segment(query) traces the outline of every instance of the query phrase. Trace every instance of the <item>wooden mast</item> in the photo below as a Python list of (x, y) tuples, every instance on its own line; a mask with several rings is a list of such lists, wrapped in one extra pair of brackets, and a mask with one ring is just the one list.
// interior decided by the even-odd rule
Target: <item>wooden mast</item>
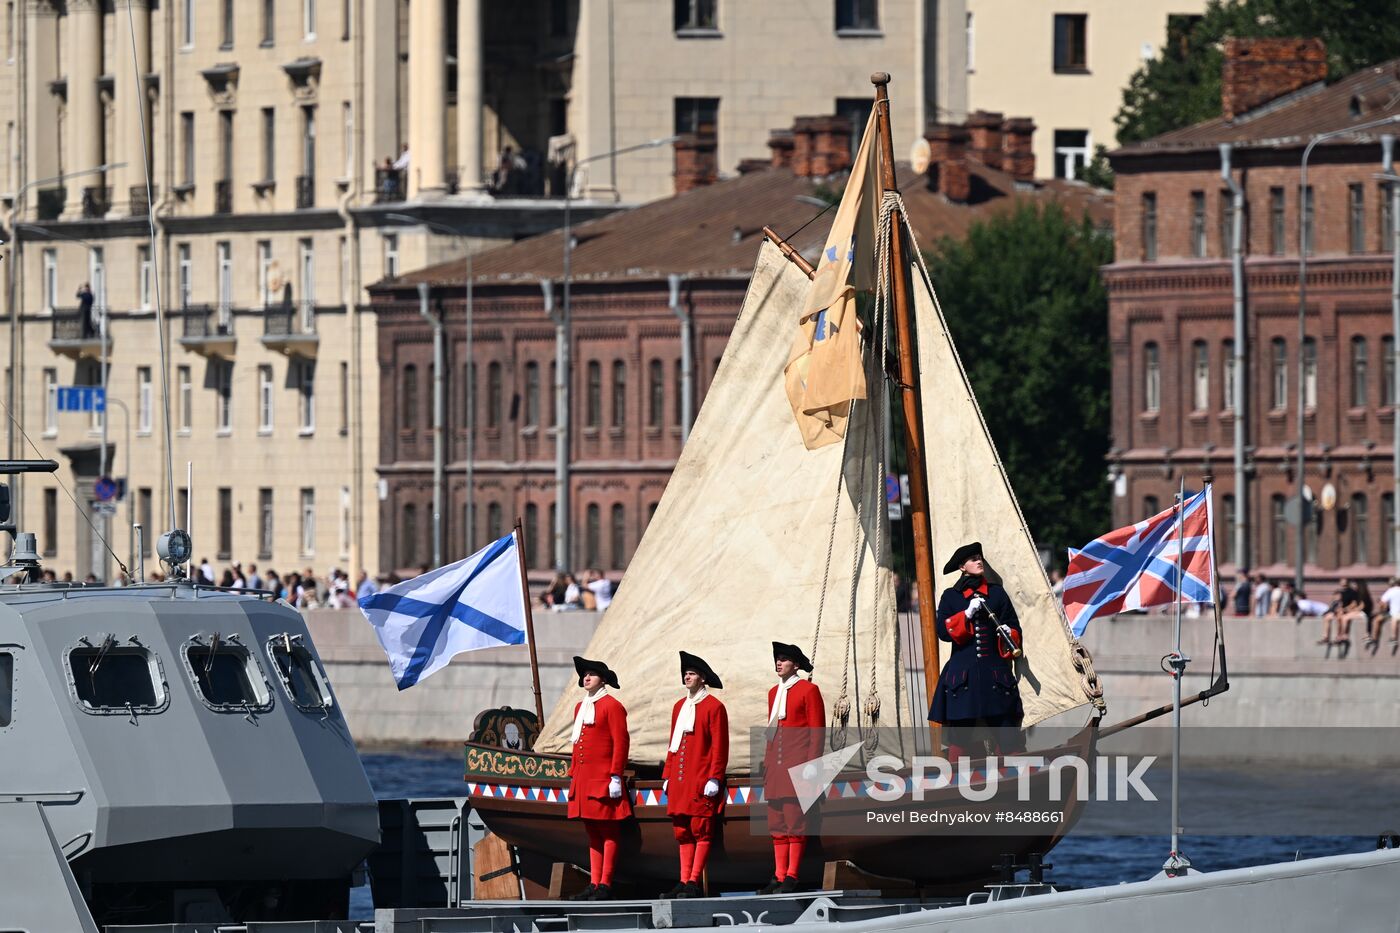
[[(927, 698), (931, 701), (938, 679), (940, 652), (935, 627), (936, 598), (923, 434), (909, 285), (905, 263), (901, 213), (896, 209), (890, 216), (890, 243), (894, 316), (896, 329), (899, 372), (899, 393), (904, 423), (913, 539), (913, 550)], [(884, 192), (898, 192), (896, 177), (887, 88), (890, 78), (887, 73), (877, 72), (870, 76), (876, 90), (875, 102), (881, 151), (881, 183)], [(930, 724), (934, 753), (940, 747), (940, 725)]]
[(514, 527), (524, 605), (527, 639), (532, 679), (533, 692), (539, 727), (543, 727), (545, 718), (543, 710), (535, 634), (533, 623), (532, 605), (524, 554), (523, 529), (521, 520), (518, 516)]

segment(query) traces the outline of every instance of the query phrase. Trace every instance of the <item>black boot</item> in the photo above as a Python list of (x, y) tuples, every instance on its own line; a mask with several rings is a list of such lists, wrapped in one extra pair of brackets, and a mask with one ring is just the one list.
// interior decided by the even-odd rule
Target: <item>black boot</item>
[(779, 877), (775, 876), (768, 883), (757, 891), (758, 895), (767, 895), (777, 893), (783, 882)]
[(797, 877), (793, 876), (789, 876), (782, 882), (775, 893), (782, 894), (787, 894), (799, 892), (799, 883)]
[(686, 886), (686, 882), (678, 882), (674, 887), (662, 895), (663, 899), (673, 899), (681, 896)]
[(598, 885), (589, 900), (598, 901), (606, 901), (612, 899), (612, 894), (609, 885)]
[(584, 901), (592, 899), (597, 890), (597, 886), (591, 883), (585, 889), (567, 898), (573, 901)]
[(676, 895), (676, 899), (691, 899), (703, 897), (703, 893), (700, 886), (697, 882), (692, 881), (684, 884), (681, 892)]

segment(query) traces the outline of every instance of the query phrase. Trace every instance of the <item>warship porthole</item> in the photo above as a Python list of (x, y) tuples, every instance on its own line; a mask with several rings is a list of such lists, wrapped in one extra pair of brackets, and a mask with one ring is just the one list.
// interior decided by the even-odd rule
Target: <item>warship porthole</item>
[(268, 640), (268, 651), (276, 671), (289, 698), (299, 709), (320, 711), (330, 707), (330, 693), (313, 657), (308, 649), (296, 642), (281, 636), (275, 636)]
[(7, 652), (0, 652), (0, 728), (8, 727), (12, 723), (13, 713), (14, 654)]
[(207, 706), (219, 712), (241, 712), (265, 710), (271, 707), (271, 698), (267, 683), (250, 652), (242, 645), (224, 642), (210, 645), (185, 643), (184, 654), (187, 669)]
[(167, 703), (168, 697), (158, 659), (145, 648), (127, 646), (113, 647), (111, 638), (96, 646), (80, 646), (70, 649), (67, 656), (69, 680), (81, 708), (88, 712), (107, 714), (147, 713), (160, 711)]

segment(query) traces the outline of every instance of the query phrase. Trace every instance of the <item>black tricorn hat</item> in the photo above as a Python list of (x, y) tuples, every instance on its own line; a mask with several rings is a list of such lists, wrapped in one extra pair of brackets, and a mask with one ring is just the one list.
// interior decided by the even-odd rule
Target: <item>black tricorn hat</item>
[(591, 672), (600, 676), (605, 684), (615, 689), (620, 689), (620, 687), (616, 673), (610, 669), (605, 662), (586, 659), (579, 656), (573, 656), (574, 665), (579, 678), (578, 683), (579, 688), (583, 686), (583, 678), (585, 674)]
[(952, 555), (943, 568), (943, 573), (947, 574), (957, 572), (968, 559), (982, 554), (982, 547), (980, 542), (973, 542), (959, 547)]
[(707, 686), (722, 690), (723, 685), (719, 677), (705, 660), (697, 656), (684, 651), (679, 651), (682, 679), (686, 671), (694, 671), (702, 676)]
[(801, 649), (795, 645), (773, 641), (773, 659), (785, 658), (794, 662), (799, 669), (809, 673), (813, 671), (812, 663)]

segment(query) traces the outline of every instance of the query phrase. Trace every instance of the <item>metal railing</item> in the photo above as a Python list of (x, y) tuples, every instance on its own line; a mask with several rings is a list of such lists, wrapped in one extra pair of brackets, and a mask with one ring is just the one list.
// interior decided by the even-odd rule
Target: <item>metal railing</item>
[(214, 197), (215, 201), (214, 214), (229, 214), (233, 212), (233, 193), (231, 180), (226, 179), (216, 181), (214, 187)]
[[(150, 202), (148, 198), (147, 189), (144, 184), (130, 186), (129, 193), (130, 215), (135, 216), (144, 216), (149, 212)], [(151, 190), (151, 197), (159, 197), (159, 189), (153, 186)]]
[(377, 168), (375, 176), (375, 203), (399, 202), (407, 198), (405, 173), (401, 170), (389, 168)]
[(62, 214), (66, 198), (66, 187), (55, 187), (37, 190), (37, 219), (41, 221), (48, 221), (57, 220)]
[(71, 341), (100, 339), (100, 312), (95, 306), (90, 313), (86, 314), (79, 308), (53, 308), (52, 313), (52, 339)]
[(313, 305), (281, 305), (267, 308), (264, 312), (264, 336), (273, 337), (312, 335), (316, 334), (315, 309)]
[(83, 218), (96, 219), (104, 218), (111, 208), (111, 188), (107, 186), (88, 186), (83, 189), (81, 208)]
[(217, 337), (233, 336), (233, 320), (232, 309), (222, 309), (206, 304), (186, 306), (183, 310), (183, 327), (182, 336), (187, 339), (203, 339)]
[(304, 209), (313, 207), (315, 198), (315, 176), (304, 175), (296, 177), (296, 209)]

